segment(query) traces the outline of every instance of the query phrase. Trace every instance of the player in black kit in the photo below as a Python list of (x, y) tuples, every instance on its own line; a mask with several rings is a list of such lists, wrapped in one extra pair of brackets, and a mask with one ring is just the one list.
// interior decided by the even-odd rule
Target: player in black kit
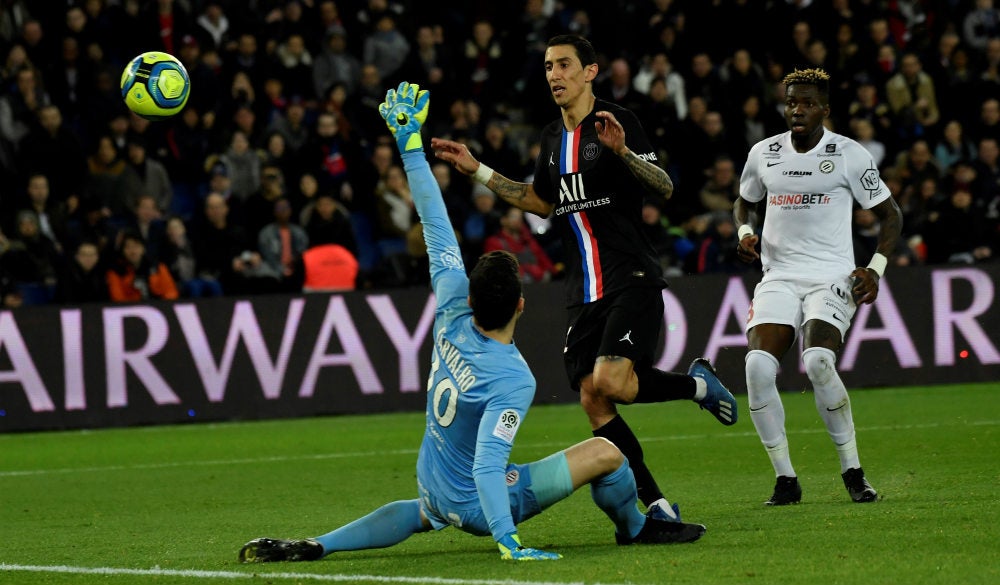
[(633, 112), (594, 97), (591, 86), (598, 72), (596, 53), (588, 40), (571, 34), (550, 38), (545, 55), (546, 80), (562, 115), (543, 129), (533, 183), (511, 181), (475, 159), (464, 144), (436, 138), (431, 143), (437, 156), (491, 189), (507, 203), (543, 217), (551, 216), (566, 249), (568, 271), (566, 294), (569, 318), (564, 354), (565, 367), (572, 387), (580, 392), (581, 403), (590, 420), (593, 434), (611, 440), (627, 457), (636, 479), (639, 496), (652, 515), (667, 519), (680, 519), (677, 507), (667, 502), (643, 460), (643, 451), (635, 435), (617, 411), (616, 405), (693, 399), (725, 425), (734, 424), (738, 418), (735, 397), (721, 384), (708, 360), (694, 360), (687, 374), (667, 372), (651, 367), (663, 317), (662, 289), (667, 286), (651, 245), (640, 230), (642, 201), (647, 192), (670, 198), (674, 187), (668, 175), (656, 163), (656, 155)]

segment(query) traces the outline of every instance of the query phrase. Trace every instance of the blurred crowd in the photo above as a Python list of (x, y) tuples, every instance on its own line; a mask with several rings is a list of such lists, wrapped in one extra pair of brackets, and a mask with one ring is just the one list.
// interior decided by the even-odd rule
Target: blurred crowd
[[(531, 180), (539, 128), (559, 115), (549, 95), (542, 64), (546, 40), (557, 33), (577, 33), (590, 39), (600, 55), (595, 94), (635, 111), (677, 188), (671, 201), (646, 200), (642, 218), (668, 275), (747, 270), (735, 259), (736, 235), (731, 213), (748, 147), (785, 129), (781, 78), (795, 68), (823, 67), (832, 75), (830, 129), (856, 139), (870, 151), (905, 215), (904, 238), (892, 260), (896, 264), (991, 262), (1000, 251), (1000, 8), (995, 0), (522, 0), (511, 3), (470, 2), (440, 7), (426, 2), (383, 0), (0, 0), (0, 291), (3, 307), (60, 302), (115, 301), (403, 286), (426, 282), (426, 254), (406, 177), (377, 109), (387, 89), (406, 79), (433, 92), (427, 134), (462, 141), (484, 162), (511, 179)], [(546, 220), (504, 207), (491, 192), (432, 159), (456, 233), (469, 260), (490, 249), (508, 249), (520, 257), (526, 283), (560, 278), (563, 253)], [(154, 49), (181, 58), (191, 78), (190, 100), (183, 112), (166, 121), (148, 122), (125, 109), (119, 90), (121, 71), (133, 57)], [(866, 265), (876, 245), (878, 226), (874, 216), (859, 208), (854, 216), (857, 265)]]

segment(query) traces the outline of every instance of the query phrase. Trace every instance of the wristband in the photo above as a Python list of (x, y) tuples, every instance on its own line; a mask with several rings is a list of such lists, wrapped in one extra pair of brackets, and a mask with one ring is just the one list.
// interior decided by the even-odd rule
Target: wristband
[(738, 240), (741, 241), (745, 237), (754, 235), (754, 230), (748, 224), (742, 224), (738, 229)]
[(880, 253), (876, 252), (873, 256), (867, 268), (874, 271), (881, 278), (887, 266), (887, 258)]
[(485, 186), (492, 177), (494, 173), (493, 169), (481, 162), (479, 166), (472, 176), (473, 180)]

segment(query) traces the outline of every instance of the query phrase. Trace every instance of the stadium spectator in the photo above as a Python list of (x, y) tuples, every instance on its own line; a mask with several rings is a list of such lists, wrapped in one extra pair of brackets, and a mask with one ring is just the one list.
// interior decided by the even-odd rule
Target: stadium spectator
[(977, 157), (971, 162), (977, 176), (969, 187), (974, 200), (974, 206), (977, 212), (984, 213), (991, 219), (995, 221), (1000, 220), (1000, 150), (997, 139), (992, 138), (983, 138), (978, 142)]
[[(687, 114), (687, 101), (684, 77), (675, 70), (669, 56), (664, 52), (656, 52), (643, 64), (633, 80), (633, 87), (638, 91), (652, 97), (652, 88), (654, 80), (662, 78), (665, 88), (665, 101), (671, 107), (674, 117), (678, 120), (685, 118)], [(653, 98), (654, 102), (659, 101)]]
[(896, 126), (903, 140), (925, 139), (934, 134), (940, 117), (933, 80), (922, 68), (921, 60), (915, 53), (906, 53), (901, 60), (899, 71), (888, 80), (885, 90), (888, 102), (896, 118)]
[(2, 255), (3, 271), (15, 284), (25, 305), (45, 304), (52, 300), (57, 282), (57, 270), (62, 258), (54, 242), (42, 234), (39, 228), (38, 219), (32, 210), (22, 210), (17, 213), (14, 236), (9, 238), (6, 252)]
[(243, 224), (248, 234), (253, 234), (252, 238), (256, 242), (256, 234), (260, 233), (261, 229), (274, 221), (274, 206), (278, 200), (287, 197), (287, 188), (284, 174), (280, 167), (270, 164), (262, 165), (260, 175), (261, 181), (260, 188), (244, 202), (242, 217)]
[(706, 229), (701, 233), (696, 253), (696, 273), (739, 273), (747, 271), (748, 265), (739, 261), (737, 254), (737, 247), (739, 243), (735, 224), (733, 223), (732, 214), (727, 211), (716, 211), (709, 214)]
[(885, 144), (878, 140), (875, 135), (875, 130), (871, 123), (866, 119), (863, 118), (853, 119), (850, 125), (855, 140), (869, 152), (876, 167), (881, 168), (886, 156), (886, 148)]
[(316, 97), (313, 81), (313, 58), (306, 45), (305, 39), (299, 34), (293, 34), (276, 46), (274, 70), (283, 85), (285, 95), (291, 98), (296, 98), (304, 100), (311, 100)]
[(173, 189), (173, 195), (169, 211), (189, 220), (195, 213), (200, 204), (200, 199), (206, 178), (204, 164), (210, 152), (210, 134), (204, 126), (198, 110), (193, 107), (186, 107), (172, 124), (167, 133), (167, 141), (169, 148), (169, 157), (163, 162), (167, 167)]
[(142, 238), (145, 246), (145, 251), (150, 260), (156, 262), (160, 260), (160, 249), (166, 234), (166, 227), (162, 212), (157, 206), (155, 198), (147, 194), (142, 194), (135, 198), (135, 206), (131, 211), (131, 216), (125, 228), (139, 234)]
[(533, 236), (524, 221), (524, 213), (521, 209), (510, 206), (500, 218), (500, 229), (485, 239), (482, 252), (487, 253), (499, 250), (503, 250), (512, 253), (518, 260), (520, 274), (523, 282), (547, 282), (556, 277), (556, 270), (551, 260)]
[(480, 154), (480, 159), (493, 168), (501, 169), (501, 172), (516, 175), (520, 174), (520, 170), (523, 166), (520, 155), (510, 143), (508, 131), (509, 125), (504, 121), (497, 119), (492, 119), (486, 123)]
[(486, 238), (499, 229), (501, 214), (497, 208), (495, 193), (479, 183), (473, 185), (471, 191), (472, 207), (461, 227), (462, 237), (461, 241), (464, 258), (470, 262), (481, 255)]
[(1000, 9), (994, 6), (994, 0), (975, 0), (975, 7), (966, 14), (961, 24), (964, 40), (970, 47), (981, 52), (985, 51), (988, 40), (1000, 36)]
[(199, 264), (199, 259), (195, 252), (194, 247), (187, 233), (187, 226), (179, 216), (171, 216), (165, 222), (165, 233), (160, 248), (160, 259), (168, 267), (182, 297), (189, 298), (214, 297), (223, 295), (223, 291), (220, 283), (211, 275), (201, 270)]
[(21, 141), (18, 153), (18, 167), (21, 172), (29, 174), (40, 173), (48, 177), (50, 185), (50, 195), (53, 201), (65, 203), (69, 213), (75, 212), (83, 183), (87, 175), (86, 166), (86, 158), (81, 141), (75, 132), (64, 124), (62, 115), (58, 107), (51, 105), (45, 105), (38, 108), (38, 126)]
[(373, 33), (367, 36), (364, 43), (362, 62), (367, 65), (373, 65), (377, 68), (380, 79), (386, 80), (394, 79), (406, 60), (410, 50), (410, 43), (397, 27), (397, 22), (395, 16), (388, 12), (378, 15)]
[(465, 96), (477, 101), (484, 111), (493, 112), (497, 101), (506, 97), (510, 80), (510, 64), (505, 61), (506, 56), (496, 30), (491, 22), (480, 19), (472, 23), (469, 36), (464, 39), (461, 56), (457, 64), (460, 72), (456, 80), (461, 86), (467, 88), (464, 92)]
[(228, 219), (229, 209), (224, 198), (218, 194), (208, 194), (204, 204), (204, 223), (198, 228), (198, 240), (194, 240), (194, 249), (199, 261), (200, 270), (221, 283), (225, 295), (234, 295), (270, 293), (277, 291), (277, 275), (267, 269), (256, 249), (256, 242), (250, 239), (242, 226), (233, 223)]
[(315, 196), (315, 201), (310, 203), (302, 212), (300, 223), (304, 226), (310, 247), (329, 244), (336, 244), (343, 247), (353, 255), (357, 254), (357, 245), (347, 210), (330, 194), (322, 193)]
[(96, 243), (89, 241), (83, 241), (76, 246), (72, 256), (61, 264), (57, 279), (57, 286), (54, 299), (56, 302), (73, 304), (97, 302), (106, 302), (110, 300), (105, 273), (100, 254), (100, 248)]
[(222, 51), (236, 42), (232, 39), (231, 23), (225, 12), (225, 6), (221, 0), (206, 0), (202, 5), (202, 11), (195, 21), (196, 26), (195, 35), (199, 38), (201, 46), (217, 51)]
[(992, 138), (1000, 143), (1000, 100), (996, 97), (992, 97), (983, 101), (980, 106), (978, 120), (972, 126), (970, 134), (972, 139), (976, 142), (984, 138)]
[(934, 147), (934, 157), (941, 169), (946, 171), (952, 168), (954, 164), (960, 161), (973, 161), (976, 157), (976, 150), (974, 145), (965, 134), (963, 125), (959, 120), (953, 119), (944, 124), (941, 138)]
[(658, 77), (651, 81), (649, 94), (650, 100), (646, 119), (641, 122), (648, 133), (658, 160), (672, 176), (680, 173), (676, 168), (677, 162), (672, 155), (676, 147), (680, 124), (676, 109), (670, 99), (665, 78)]
[(912, 141), (909, 149), (899, 155), (896, 160), (895, 167), (902, 182), (902, 186), (904, 190), (915, 188), (926, 178), (940, 179), (942, 171), (933, 157), (927, 141), (923, 139)]
[(435, 32), (435, 25), (429, 24), (420, 24), (415, 31), (415, 44), (409, 52), (406, 61), (400, 70), (400, 74), (432, 92), (437, 103), (448, 103), (456, 97), (454, 56), (443, 42), (438, 42), (438, 36)]
[(415, 213), (411, 192), (402, 168), (394, 164), (387, 170), (385, 178), (376, 188), (376, 201), (378, 234), (377, 243), (383, 257), (388, 257), (405, 251), (405, 239), (415, 220)]
[(116, 258), (106, 273), (106, 277), (110, 299), (115, 302), (131, 302), (158, 299), (173, 300), (179, 297), (177, 288), (169, 269), (162, 263), (152, 259), (146, 255), (146, 247), (141, 235), (131, 230), (125, 230), (119, 236)]
[(639, 92), (633, 87), (632, 80), (631, 66), (625, 58), (617, 58), (610, 63), (608, 74), (595, 83), (594, 94), (609, 102), (632, 111), (642, 120), (646, 119), (648, 115), (649, 99), (646, 94)]
[(170, 209), (173, 192), (170, 178), (165, 166), (160, 162), (147, 156), (147, 148), (145, 140), (138, 136), (131, 136), (128, 141), (126, 156), (126, 164), (123, 175), (125, 203), (131, 213), (137, 208), (141, 196), (151, 197), (155, 204), (155, 208), (161, 213), (165, 213)]
[(338, 83), (343, 85), (348, 95), (352, 94), (356, 89), (361, 76), (361, 61), (348, 51), (346, 30), (342, 25), (336, 24), (326, 30), (325, 44), (322, 52), (316, 57), (312, 68), (313, 88), (316, 96), (324, 96), (333, 85)]
[(37, 119), (39, 109), (52, 101), (39, 82), (40, 73), (29, 64), (22, 65), (14, 74), (14, 83), (10, 90), (0, 93), (0, 137), (8, 148), (11, 156), (18, 150), (22, 141), (31, 131)]
[(663, 214), (662, 205), (655, 197), (645, 197), (643, 201), (641, 231), (653, 246), (661, 268), (666, 276), (677, 276), (681, 274), (680, 266), (683, 252), (687, 251), (683, 242), (679, 242), (679, 235), (669, 228), (669, 219)]
[(990, 223), (984, 215), (975, 208), (973, 195), (966, 189), (960, 188), (951, 193), (949, 200), (942, 205), (936, 215), (930, 219), (926, 235), (928, 261), (932, 263), (944, 263), (971, 264), (992, 259)]
[(57, 251), (62, 252), (68, 236), (68, 220), (65, 205), (50, 199), (49, 180), (44, 174), (36, 174), (29, 177), (26, 190), (27, 198), (21, 205), (34, 213), (37, 219), (40, 233), (55, 244)]
[(733, 161), (729, 157), (722, 156), (714, 161), (708, 174), (708, 178), (702, 186), (699, 193), (699, 199), (701, 206), (697, 213), (720, 211), (731, 211), (734, 203), (739, 194), (739, 186)]
[(725, 94), (724, 84), (717, 67), (707, 52), (698, 52), (692, 56), (690, 63), (690, 72), (685, 84), (685, 90), (688, 98), (697, 97), (704, 99), (707, 106), (710, 110), (718, 110), (725, 105), (722, 101)]
[(897, 200), (903, 214), (903, 235), (909, 238), (917, 237), (922, 241), (922, 236), (925, 232), (931, 219), (937, 215), (941, 206), (948, 199), (940, 187), (940, 182), (934, 178), (928, 177), (923, 180), (913, 189), (904, 191)]
[(753, 97), (764, 99), (766, 92), (766, 84), (763, 72), (759, 67), (753, 63), (750, 52), (744, 48), (738, 48), (719, 70), (722, 91), (726, 96), (726, 104), (729, 108), (724, 111), (725, 116), (730, 119), (739, 115), (739, 109), (746, 99)]
[[(313, 174), (317, 179), (320, 190), (334, 193), (343, 200), (351, 199), (355, 190), (353, 184), (359, 173), (357, 166), (361, 153), (356, 142), (347, 140), (341, 135), (337, 117), (333, 113), (324, 112), (317, 117), (315, 134), (307, 145), (303, 147), (302, 154), (304, 171)], [(365, 192), (359, 188), (358, 192), (361, 197)]]
[(273, 221), (262, 228), (258, 235), (257, 246), (264, 264), (274, 273), (278, 275), (279, 290), (286, 292), (296, 292), (301, 291), (304, 277), (302, 255), (310, 247), (307, 232), (300, 226), (291, 222), (292, 210), (290, 202), (282, 196), (273, 202)]

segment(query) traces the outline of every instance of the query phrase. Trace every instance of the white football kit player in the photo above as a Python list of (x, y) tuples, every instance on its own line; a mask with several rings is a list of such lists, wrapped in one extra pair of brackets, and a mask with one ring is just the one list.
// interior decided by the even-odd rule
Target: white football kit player
[(804, 153), (795, 152), (789, 131), (758, 142), (751, 150), (740, 181), (740, 197), (754, 203), (767, 200), (761, 239), (761, 258), (764, 275), (756, 289), (747, 328), (760, 323), (786, 324), (796, 328), (813, 317), (828, 322), (845, 334), (856, 308), (851, 296), (850, 274), (855, 268), (852, 233), (853, 206), (855, 202), (868, 210), (892, 196), (867, 150), (850, 138), (826, 130), (814, 149)]

